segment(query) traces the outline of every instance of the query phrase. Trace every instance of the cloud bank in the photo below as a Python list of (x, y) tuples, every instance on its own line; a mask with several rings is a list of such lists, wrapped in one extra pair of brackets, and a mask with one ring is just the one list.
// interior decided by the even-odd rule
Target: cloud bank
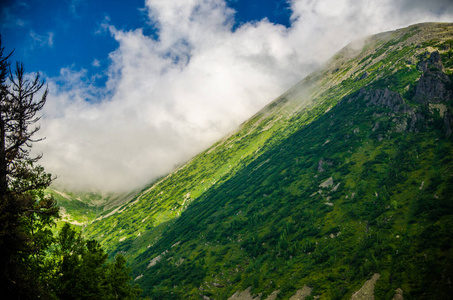
[(140, 187), (171, 171), (178, 165), (189, 159), (232, 130), (249, 117), (301, 79), (352, 40), (379, 32), (391, 30), (426, 21), (453, 21), (453, 9), (450, 1), (368, 0), (291, 0), (291, 28), (271, 23), (265, 19), (258, 22), (247, 23), (233, 30), (235, 12), (229, 8), (224, 0), (196, 0), (174, 1), (147, 0), (146, 5), (149, 21), (158, 29), (157, 38), (144, 35), (142, 30), (122, 31), (106, 23), (105, 27), (119, 44), (118, 48), (110, 54), (111, 64), (107, 71), (108, 80), (105, 88), (96, 87), (82, 70), (62, 69), (59, 78), (48, 78), (50, 93), (44, 112), (40, 134), (46, 136), (46, 140), (35, 145), (33, 150), (45, 154), (41, 162), (49, 172), (59, 177), (56, 183), (71, 189), (122, 191)]

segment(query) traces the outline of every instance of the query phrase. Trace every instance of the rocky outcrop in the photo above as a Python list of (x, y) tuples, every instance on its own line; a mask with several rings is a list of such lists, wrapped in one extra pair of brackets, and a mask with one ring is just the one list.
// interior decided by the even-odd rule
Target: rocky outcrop
[[(449, 102), (453, 99), (453, 84), (450, 78), (445, 73), (445, 69), (438, 51), (430, 53), (425, 53), (418, 65), (419, 70), (423, 72), (423, 73), (417, 84), (415, 94), (413, 100), (418, 103), (422, 104), (429, 107), (438, 107), (442, 104), (445, 104)], [(447, 137), (451, 135), (453, 126), (453, 116), (447, 107), (444, 105), (444, 109), (440, 111), (440, 114), (443, 119), (445, 134)], [(420, 119), (421, 115), (416, 115), (413, 119)]]
[(441, 103), (451, 98), (452, 94), (448, 87), (451, 83), (449, 77), (445, 74), (441, 72), (435, 71), (437, 72), (428, 71), (427, 73), (423, 74), (418, 83), (416, 89), (416, 93), (414, 99), (416, 102), (425, 104), (430, 103)]
[(435, 69), (442, 72), (446, 72), (442, 62), (440, 54), (438, 51), (435, 51), (431, 53), (426, 52), (423, 54), (421, 59), (418, 65), (418, 69), (424, 73), (428, 72), (430, 70)]
[[(441, 103), (451, 99), (452, 95), (450, 78), (445, 74), (445, 70), (439, 52), (435, 51), (430, 54), (429, 58), (422, 58), (418, 66), (418, 67), (423, 73), (416, 87), (416, 92), (414, 97), (414, 101), (424, 104), (433, 103)], [(426, 57), (429, 54), (425, 54)]]
[[(415, 94), (412, 100), (422, 105), (418, 108), (412, 107), (405, 102), (401, 94), (385, 89), (380, 89), (367, 91), (363, 87), (355, 98), (363, 97), (366, 102), (367, 106), (378, 106), (388, 108), (395, 114), (404, 114), (408, 117), (395, 117), (392, 121), (396, 123), (395, 132), (401, 132), (405, 131), (414, 132), (419, 131), (421, 126), (425, 126), (432, 121), (432, 117), (426, 114), (428, 108), (437, 107), (450, 101), (453, 99), (453, 84), (450, 78), (445, 73), (445, 69), (438, 51), (430, 53), (425, 53), (418, 64), (418, 69), (423, 72), (415, 88)], [(450, 136), (453, 130), (453, 116), (446, 106), (441, 113), (444, 123), (444, 128), (446, 136)], [(348, 99), (349, 102), (354, 99)]]
[(365, 92), (365, 101), (367, 101), (367, 106), (374, 106), (372, 105), (379, 106), (389, 108), (395, 113), (408, 113), (412, 111), (412, 108), (408, 105), (407, 105), (402, 97), (399, 93), (391, 91), (386, 88), (383, 90), (379, 89), (371, 91)]

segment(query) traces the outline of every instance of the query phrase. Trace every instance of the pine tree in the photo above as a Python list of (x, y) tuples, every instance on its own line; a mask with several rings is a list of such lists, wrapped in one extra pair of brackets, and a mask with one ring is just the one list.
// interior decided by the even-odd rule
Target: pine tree
[(108, 255), (97, 241), (93, 240), (84, 240), (80, 232), (76, 232), (67, 222), (60, 231), (56, 241), (52, 257), (52, 262), (55, 267), (51, 289), (53, 294), (59, 299), (93, 299), (100, 300), (104, 299), (108, 300), (112, 299), (136, 299), (142, 291), (136, 286), (131, 285), (131, 280), (125, 258), (120, 253), (116, 256), (113, 262), (107, 262)]
[(142, 290), (136, 285), (131, 285), (130, 283), (131, 279), (129, 275), (130, 270), (127, 266), (125, 257), (121, 254), (117, 254), (114, 261), (108, 265), (107, 278), (107, 284), (109, 291), (111, 295), (111, 299), (134, 299), (141, 294)]
[(0, 211), (0, 285), (6, 288), (1, 292), (9, 299), (19, 298), (24, 299), (37, 297), (45, 293), (45, 288), (42, 281), (42, 274), (45, 267), (44, 252), (52, 244), (52, 234), (49, 227), (54, 224), (54, 218), (58, 217), (58, 208), (54, 199), (44, 197), (43, 191), (52, 181), (51, 175), (46, 173), (42, 167), (35, 164), (41, 157), (31, 157), (30, 150), (33, 143), (39, 141), (33, 138), (40, 126), (34, 126), (40, 119), (37, 115), (45, 103), (48, 92), (46, 88), (38, 100), (36, 97), (45, 84), (38, 74), (32, 78), (28, 77), (22, 63), (17, 62), (14, 74), (10, 69), (9, 59), (12, 53), (5, 55), (0, 39)]

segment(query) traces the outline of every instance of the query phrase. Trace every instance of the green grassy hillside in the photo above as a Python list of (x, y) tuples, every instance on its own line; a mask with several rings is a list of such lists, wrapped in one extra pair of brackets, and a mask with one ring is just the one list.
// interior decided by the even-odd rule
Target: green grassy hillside
[[(145, 189), (130, 201), (99, 217), (85, 228), (85, 236), (98, 239), (111, 255), (121, 251), (131, 261), (134, 273), (146, 296), (155, 299), (201, 298), (225, 299), (253, 295), (262, 299), (288, 299), (294, 295), (310, 294), (306, 298), (319, 296), (323, 299), (350, 299), (358, 290), (357, 298), (368, 286), (378, 299), (390, 299), (400, 290), (407, 299), (448, 299), (452, 297), (453, 259), (453, 150), (451, 129), (453, 125), (453, 24), (423, 24), (374, 36), (346, 47), (330, 60), (324, 68), (312, 74), (250, 119), (236, 131), (190, 161), (178, 170)], [(372, 275), (374, 279), (359, 291)]]
[(52, 188), (46, 188), (45, 195), (51, 195), (57, 202), (57, 204), (60, 208), (60, 221), (57, 223), (60, 225), (65, 222), (67, 222), (77, 226), (85, 226), (100, 216), (105, 215), (114, 210), (114, 208), (126, 202), (130, 201), (137, 192), (134, 192), (121, 194), (86, 192), (71, 192), (58, 188)]

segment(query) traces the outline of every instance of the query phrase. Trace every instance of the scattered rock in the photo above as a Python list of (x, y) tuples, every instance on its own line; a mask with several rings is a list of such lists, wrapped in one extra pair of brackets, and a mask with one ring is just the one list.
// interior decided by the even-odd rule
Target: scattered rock
[(155, 265), (162, 259), (162, 255), (158, 255), (158, 256), (152, 259), (148, 265), (147, 268), (149, 268)]
[(396, 292), (395, 297), (394, 295), (393, 300), (404, 300), (403, 295), (403, 290), (401, 288), (397, 288), (395, 292)]
[(297, 291), (296, 294), (291, 297), (290, 300), (301, 300), (305, 299), (305, 297), (309, 296), (311, 294), (312, 288), (311, 288), (306, 285), (304, 285), (302, 289)]
[(318, 172), (324, 172), (323, 163), (323, 159), (321, 158), (318, 162)]
[(251, 292), (251, 287), (249, 287), (245, 290), (241, 292), (239, 291), (238, 291), (228, 298), (228, 300), (260, 300), (261, 296), (261, 294), (256, 296), (257, 297), (252, 296), (250, 290)]
[(184, 258), (180, 258), (179, 260), (175, 262), (176, 267), (177, 266), (179, 266), (186, 260)]
[(215, 287), (219, 288), (223, 288), (224, 286), (223, 285), (216, 282), (212, 282), (212, 285)]
[(277, 296), (279, 292), (279, 290), (273, 292), (264, 300), (273, 300), (277, 299)]
[(143, 274), (141, 274), (137, 276), (134, 280), (135, 281), (136, 281), (142, 278), (143, 276)]
[(334, 182), (333, 181), (333, 177), (331, 177), (319, 185), (320, 187), (325, 188), (332, 186), (333, 186)]
[(322, 190), (318, 190), (318, 191), (313, 193), (313, 194), (310, 195), (310, 197), (313, 197), (317, 194), (322, 194)]
[(367, 280), (360, 290), (359, 290), (352, 295), (351, 300), (374, 300), (374, 288), (376, 283), (380, 276), (381, 275), (377, 273), (375, 274), (374, 274), (370, 280)]
[(339, 187), (341, 183), (339, 183), (332, 188), (332, 192), (338, 191), (337, 190)]

